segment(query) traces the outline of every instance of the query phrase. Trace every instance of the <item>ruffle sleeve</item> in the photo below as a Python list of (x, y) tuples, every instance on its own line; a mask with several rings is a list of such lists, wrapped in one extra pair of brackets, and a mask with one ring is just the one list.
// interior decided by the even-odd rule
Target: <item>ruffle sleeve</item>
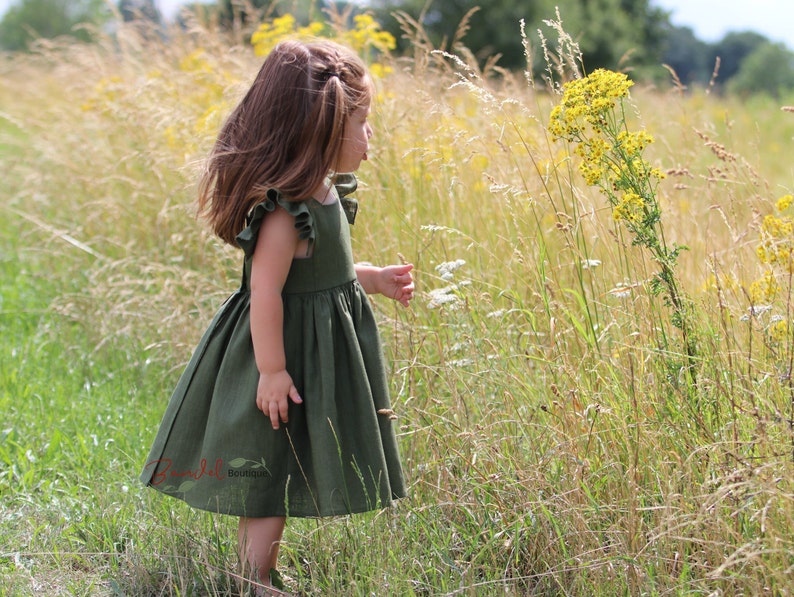
[(271, 189), (266, 192), (266, 198), (255, 206), (248, 214), (246, 227), (236, 238), (237, 243), (243, 250), (246, 257), (252, 256), (255, 249), (259, 232), (263, 221), (266, 215), (275, 210), (277, 205), (283, 207), (295, 220), (294, 225), (298, 232), (299, 239), (309, 241), (309, 248), (314, 243), (315, 235), (314, 222), (310, 210), (304, 201), (289, 201), (283, 198), (277, 190)]

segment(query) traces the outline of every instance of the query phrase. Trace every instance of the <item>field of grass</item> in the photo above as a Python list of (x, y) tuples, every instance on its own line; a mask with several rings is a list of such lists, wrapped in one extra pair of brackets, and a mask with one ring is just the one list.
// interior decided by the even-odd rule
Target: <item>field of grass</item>
[[(632, 88), (626, 126), (654, 136), (643, 157), (666, 175), (654, 191), (662, 214), (655, 233), (667, 246), (686, 245), (673, 267), (682, 308), (652, 284), (662, 262), (636, 240), (597, 187), (585, 184), (574, 145), (552, 139), (547, 122), (561, 96), (520, 76), (485, 72), (430, 51), (418, 38), (413, 58), (387, 61), (377, 80), (374, 151), (360, 172), (360, 217), (353, 231), (356, 258), (377, 263), (396, 262), (401, 255), (416, 265), (418, 295), (410, 311), (374, 297), (386, 345), (410, 497), (391, 510), (335, 520), (289, 520), (283, 546), (283, 571), (295, 593), (311, 595), (794, 595), (794, 321), (791, 272), (792, 214), (784, 199), (794, 192), (794, 115), (783, 100), (725, 98), (698, 90)], [(0, 595), (232, 595), (236, 589), (235, 520), (200, 512), (144, 488), (136, 480), (173, 385), (214, 310), (239, 282), (240, 254), (212, 237), (193, 209), (198, 172), (220, 122), (253, 77), (260, 61), (248, 44), (231, 44), (200, 28), (161, 44), (126, 31), (98, 46), (47, 45), (32, 55), (0, 57), (0, 162), (3, 174), (0, 226)]]

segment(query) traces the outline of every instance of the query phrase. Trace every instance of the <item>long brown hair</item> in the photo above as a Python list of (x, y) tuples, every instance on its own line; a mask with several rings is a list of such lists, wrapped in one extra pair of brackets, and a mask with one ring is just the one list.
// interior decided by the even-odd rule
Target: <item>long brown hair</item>
[(339, 157), (346, 119), (358, 108), (369, 104), (372, 94), (371, 82), (361, 59), (345, 47), (330, 41), (312, 42), (286, 41), (278, 44), (266, 58), (250, 89), (222, 127), (208, 161), (200, 186), (198, 204), (200, 213), (206, 217), (219, 237), (229, 244), (236, 245), (235, 237), (244, 229), (246, 215), (255, 205), (263, 200), (268, 189), (278, 189), (286, 199), (305, 200), (335, 168), (335, 162)]

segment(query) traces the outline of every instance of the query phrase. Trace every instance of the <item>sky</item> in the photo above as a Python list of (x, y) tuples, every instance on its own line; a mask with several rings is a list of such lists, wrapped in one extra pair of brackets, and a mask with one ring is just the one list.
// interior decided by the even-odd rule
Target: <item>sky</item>
[[(698, 38), (706, 42), (717, 42), (729, 31), (754, 31), (763, 35), (772, 41), (785, 43), (789, 49), (794, 50), (794, 0), (651, 0), (651, 4), (670, 12), (673, 25), (690, 27)], [(163, 14), (170, 17), (175, 15), (184, 0), (155, 0)], [(0, 0), (0, 14), (4, 13), (10, 6), (20, 0)]]
[(651, 4), (669, 12), (673, 25), (690, 27), (694, 31), (697, 38), (707, 42), (717, 42), (727, 33), (733, 31), (753, 31), (763, 35), (772, 41), (784, 43), (790, 49), (794, 50), (794, 2), (790, 0), (651, 0)]

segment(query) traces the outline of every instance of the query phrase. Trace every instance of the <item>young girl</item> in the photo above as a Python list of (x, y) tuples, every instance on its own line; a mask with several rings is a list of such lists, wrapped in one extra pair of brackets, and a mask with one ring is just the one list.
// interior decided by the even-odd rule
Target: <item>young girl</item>
[(413, 297), (412, 264), (380, 267), (353, 265), (349, 226), (356, 213), (356, 202), (346, 197), (357, 186), (352, 174), (366, 158), (372, 130), (367, 120), (374, 88), (362, 62), (355, 54), (332, 42), (305, 43), (290, 41), (279, 44), (267, 57), (250, 90), (225, 123), (213, 149), (201, 187), (199, 206), (220, 238), (244, 250), (242, 285), (222, 306), (196, 349), (171, 398), (142, 475), (144, 483), (202, 509), (239, 516), (239, 548), (241, 560), (262, 584), (270, 585), (286, 516), (311, 517), (346, 514), (381, 508), (406, 494), (397, 448), (382, 353), (372, 309), (365, 293), (380, 293), (406, 306)]

